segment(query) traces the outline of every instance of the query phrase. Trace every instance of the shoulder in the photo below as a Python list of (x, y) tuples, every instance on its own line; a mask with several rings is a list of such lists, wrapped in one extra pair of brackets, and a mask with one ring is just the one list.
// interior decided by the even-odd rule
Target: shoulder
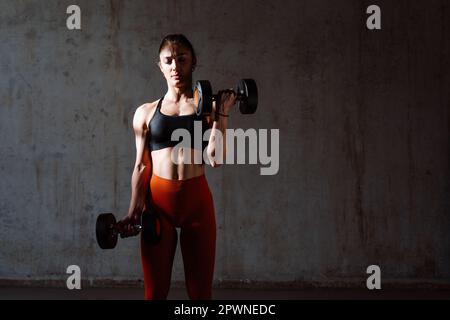
[(153, 116), (159, 101), (160, 100), (156, 100), (156, 101), (148, 103), (145, 103), (139, 106), (136, 110), (134, 114), (133, 125), (134, 127), (145, 128)]

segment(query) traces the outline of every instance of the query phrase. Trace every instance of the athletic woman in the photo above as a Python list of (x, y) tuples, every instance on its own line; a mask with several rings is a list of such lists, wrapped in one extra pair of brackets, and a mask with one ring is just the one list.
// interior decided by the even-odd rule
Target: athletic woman
[[(148, 206), (157, 213), (160, 219), (161, 239), (156, 245), (146, 244), (141, 235), (141, 256), (145, 288), (145, 299), (166, 300), (170, 286), (173, 262), (177, 244), (178, 235), (176, 227), (180, 229), (180, 243), (184, 266), (186, 287), (190, 299), (212, 299), (212, 286), (215, 260), (216, 230), (215, 209), (213, 199), (205, 175), (205, 161), (198, 163), (194, 162), (195, 157), (202, 159), (204, 149), (211, 167), (220, 167), (215, 156), (222, 153), (225, 158), (226, 146), (225, 132), (227, 128), (230, 109), (235, 105), (236, 95), (232, 90), (219, 91), (220, 102), (213, 105), (213, 114), (206, 116), (196, 116), (192, 85), (192, 76), (197, 64), (197, 58), (192, 45), (186, 37), (180, 34), (166, 36), (160, 45), (158, 66), (167, 83), (167, 91), (163, 97), (151, 103), (147, 103), (137, 108), (133, 121), (136, 144), (136, 160), (131, 181), (131, 199), (127, 216), (120, 221), (125, 236), (137, 235), (138, 231), (132, 226), (139, 224), (142, 211)], [(180, 141), (171, 141), (172, 132), (180, 128), (188, 130), (194, 137), (194, 123), (197, 121), (202, 124), (202, 133), (212, 128), (209, 140), (200, 145), (202, 150), (196, 149), (192, 140), (191, 148), (174, 148)], [(222, 140), (215, 138), (219, 131), (224, 135)], [(184, 161), (187, 157), (192, 161)]]

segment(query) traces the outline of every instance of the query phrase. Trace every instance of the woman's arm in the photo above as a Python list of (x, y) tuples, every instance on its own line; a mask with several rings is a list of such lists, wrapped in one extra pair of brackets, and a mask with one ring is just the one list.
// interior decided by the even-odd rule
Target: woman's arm
[(145, 110), (146, 105), (143, 105), (136, 110), (133, 120), (133, 128), (135, 133), (136, 147), (136, 159), (131, 180), (131, 198), (128, 213), (123, 219), (118, 222), (118, 226), (121, 231), (121, 237), (130, 237), (139, 234), (139, 229), (133, 227), (136, 225), (140, 225), (141, 214), (145, 206), (149, 187), (149, 181), (152, 168), (151, 155), (149, 149), (147, 148), (148, 130), (146, 123)]
[[(212, 129), (207, 150), (208, 159), (212, 167), (215, 168), (219, 167), (225, 162), (226, 156), (226, 147), (227, 143), (226, 136), (226, 130), (228, 127), (228, 120), (230, 109), (235, 103), (236, 99), (236, 95), (230, 90), (226, 90), (224, 91), (219, 91), (218, 96), (220, 97), (218, 107), (214, 102), (213, 107), (213, 111), (211, 115), (210, 122), (212, 122), (211, 129)], [(216, 138), (221, 134), (222, 140)]]
[(136, 159), (131, 180), (131, 198), (128, 213), (129, 217), (139, 218), (144, 208), (149, 190), (149, 180), (151, 175), (152, 165), (150, 152), (147, 146), (148, 131), (145, 114), (143, 107), (143, 105), (136, 110), (133, 122), (133, 128), (135, 133), (136, 147)]

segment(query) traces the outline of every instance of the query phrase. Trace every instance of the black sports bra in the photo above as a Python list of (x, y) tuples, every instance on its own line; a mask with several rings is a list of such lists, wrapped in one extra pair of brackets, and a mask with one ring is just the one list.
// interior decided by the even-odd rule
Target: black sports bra
[[(191, 139), (190, 146), (193, 149), (198, 149), (194, 140), (199, 138), (201, 141), (202, 152), (208, 145), (208, 141), (203, 141), (204, 132), (210, 128), (205, 118), (194, 113), (194, 114), (178, 116), (169, 116), (161, 113), (161, 107), (164, 96), (158, 103), (157, 108), (153, 117), (150, 121), (148, 125), (150, 137), (148, 140), (150, 150), (153, 151), (175, 146), (181, 142), (186, 143), (190, 143), (183, 140), (183, 135), (176, 141), (171, 140), (172, 133), (177, 129), (186, 129), (190, 134)], [(197, 130), (199, 134), (201, 132), (201, 136), (197, 137), (194, 136), (195, 125), (200, 126), (201, 122), (201, 130)]]

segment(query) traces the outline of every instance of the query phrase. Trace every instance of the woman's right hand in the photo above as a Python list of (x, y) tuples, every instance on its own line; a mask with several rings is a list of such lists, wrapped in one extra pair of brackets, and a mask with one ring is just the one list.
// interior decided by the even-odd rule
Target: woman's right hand
[(128, 215), (126, 216), (116, 224), (120, 232), (120, 237), (125, 238), (132, 237), (137, 235), (140, 233), (140, 229), (137, 226), (141, 224), (141, 218), (139, 214), (136, 214), (132, 215)]

